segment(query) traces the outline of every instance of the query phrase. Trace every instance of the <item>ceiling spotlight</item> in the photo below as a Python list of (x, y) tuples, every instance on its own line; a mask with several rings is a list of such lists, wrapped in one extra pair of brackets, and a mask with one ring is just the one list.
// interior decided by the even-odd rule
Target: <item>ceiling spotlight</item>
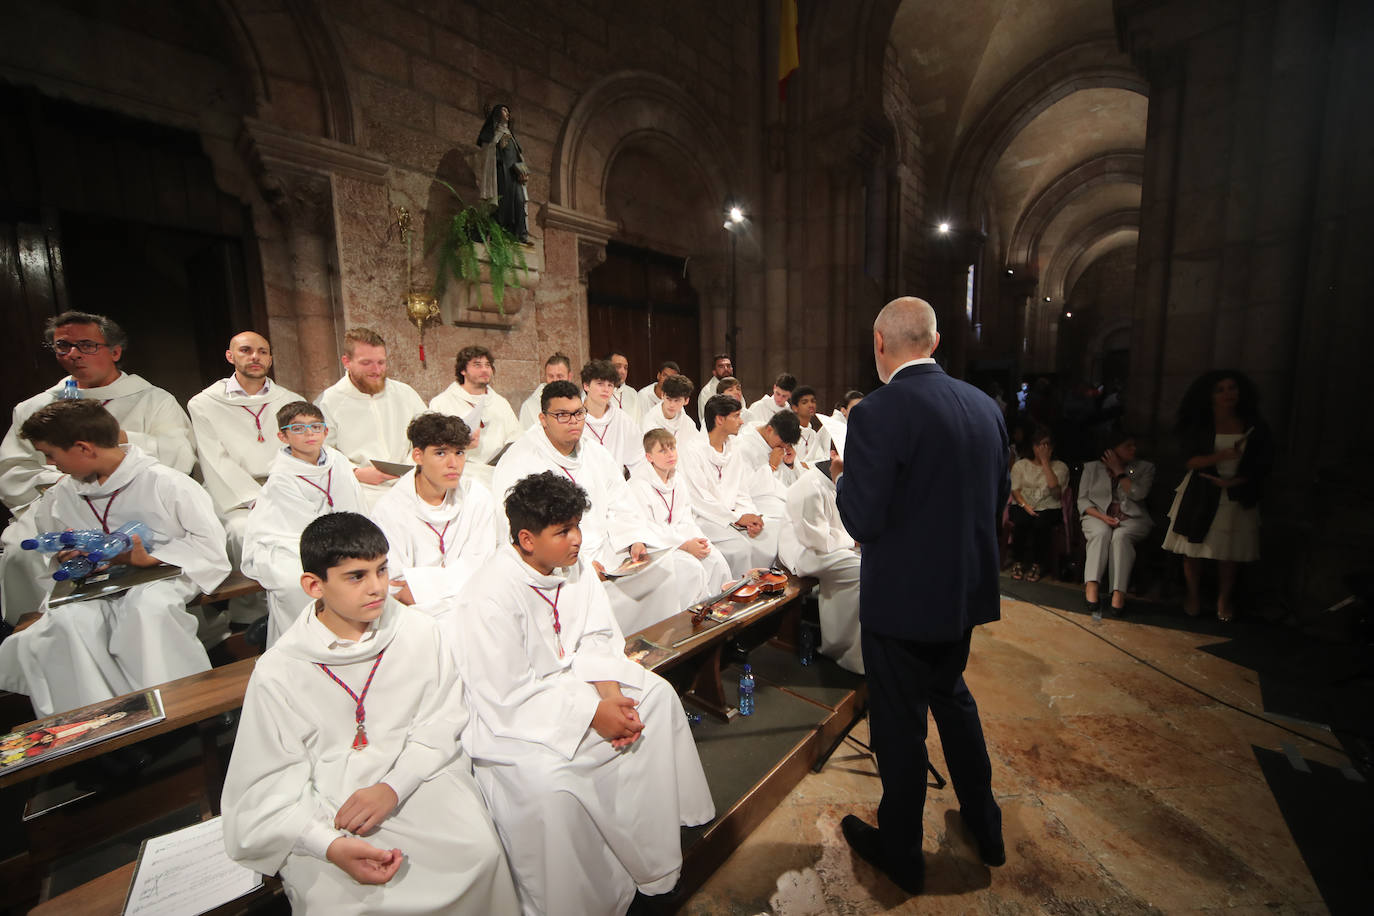
[(1065, 318), (1072, 318), (1072, 312), (1068, 310), (1065, 314)]
[(737, 206), (732, 206), (729, 210), (729, 222), (737, 224), (743, 222), (744, 218), (744, 214), (741, 208)]
[(1014, 275), (1014, 269), (1010, 268), (1009, 267), (1006, 271), (1007, 275)]
[(951, 231), (951, 227), (950, 223), (946, 222), (942, 222), (938, 224), (937, 230), (942, 234), (947, 234)]
[(1046, 296), (1045, 298), (1044, 296), (1044, 301), (1048, 303), (1052, 301), (1052, 297)]

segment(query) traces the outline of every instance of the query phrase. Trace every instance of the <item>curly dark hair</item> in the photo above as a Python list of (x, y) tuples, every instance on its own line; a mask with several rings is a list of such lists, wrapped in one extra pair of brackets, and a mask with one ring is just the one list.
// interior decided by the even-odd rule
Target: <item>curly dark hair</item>
[(465, 383), (465, 372), (468, 362), (478, 358), (486, 358), (493, 369), (496, 362), (492, 353), (487, 347), (479, 345), (470, 345), (459, 350), (455, 358), (455, 377), (460, 384)]
[(511, 541), (516, 542), (520, 531), (525, 530), (538, 534), (550, 526), (563, 524), (578, 519), (592, 507), (585, 490), (570, 480), (547, 471), (521, 478), (506, 494), (505, 505)]
[(1259, 399), (1258, 390), (1252, 380), (1239, 371), (1230, 369), (1219, 369), (1207, 372), (1196, 378), (1190, 385), (1180, 402), (1175, 422), (1175, 432), (1184, 436), (1213, 430), (1212, 393), (1217, 384), (1228, 378), (1235, 381), (1239, 392), (1237, 414), (1246, 425), (1253, 425), (1259, 418), (1258, 403)]
[(446, 446), (459, 451), (466, 450), (471, 440), (471, 431), (459, 417), (430, 411), (420, 414), (410, 421), (407, 427), (407, 436), (413, 448), (424, 450), (431, 446)]

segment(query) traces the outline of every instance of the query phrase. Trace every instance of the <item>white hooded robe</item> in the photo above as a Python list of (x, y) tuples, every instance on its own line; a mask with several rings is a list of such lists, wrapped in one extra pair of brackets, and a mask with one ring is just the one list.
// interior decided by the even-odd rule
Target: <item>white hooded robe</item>
[[(344, 454), (356, 468), (369, 468), (373, 459), (409, 464), (412, 450), (406, 431), (409, 421), (428, 409), (413, 387), (393, 379), (387, 379), (381, 392), (375, 395), (365, 394), (357, 389), (346, 374), (340, 380), (322, 392), (317, 402), (330, 426), (326, 443)], [(380, 485), (363, 485), (369, 507), (395, 482), (389, 481)]]
[(471, 395), (456, 380), (429, 402), (429, 410), (464, 419), (480, 406), (482, 410), (478, 446), (468, 449), (464, 475), (490, 487), (495, 466), (487, 463), (507, 444), (519, 436), (522, 428), (508, 401), (491, 387), (484, 395)]

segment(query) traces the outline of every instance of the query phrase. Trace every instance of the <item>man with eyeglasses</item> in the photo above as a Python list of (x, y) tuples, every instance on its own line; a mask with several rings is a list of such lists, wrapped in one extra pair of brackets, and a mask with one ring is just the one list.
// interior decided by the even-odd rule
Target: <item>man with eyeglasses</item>
[[(288, 403), (302, 400), (298, 394), (274, 382), (269, 376), (273, 361), (270, 343), (258, 332), (243, 331), (232, 338), (224, 356), (234, 370), (227, 378), (215, 381), (187, 402), (205, 487), (212, 498), (217, 513), (227, 533), (230, 560), (239, 569), (249, 512), (259, 495), (281, 446), (276, 435), (275, 412)], [(262, 593), (231, 600), (228, 613), (232, 623), (249, 624), (267, 612)]]
[[(495, 358), (489, 349), (480, 345), (470, 345), (460, 350), (455, 357), (455, 381), (429, 402), (429, 410), (461, 418), (471, 431), (471, 439), (466, 448), (466, 468), (464, 475), (489, 487), (495, 469), (491, 462), (520, 432), (518, 420), (509, 402), (491, 386), (495, 372)], [(480, 414), (473, 420), (474, 414), (480, 407)]]
[[(651, 526), (625, 480), (621, 463), (590, 436), (584, 437), (586, 411), (579, 388), (568, 380), (547, 382), (541, 395), (539, 421), (515, 441), (497, 464), (492, 489), (502, 507), (509, 490), (524, 477), (549, 471), (573, 481), (585, 490), (592, 508), (581, 517), (582, 553), (600, 574), (645, 556), (649, 546), (671, 546), (654, 544), (649, 533)], [(694, 598), (699, 582), (679, 582), (671, 563), (658, 562), (632, 575), (604, 582), (614, 615), (625, 633), (632, 633), (686, 608)], [(504, 531), (508, 541), (508, 524), (503, 507), (498, 518), (498, 536)]]
[(45, 405), (63, 396), (72, 381), (79, 398), (97, 400), (120, 422), (120, 444), (134, 444), (166, 466), (188, 474), (194, 469), (196, 455), (190, 420), (172, 395), (136, 375), (123, 372), (119, 366), (128, 337), (116, 322), (102, 315), (68, 310), (47, 320), (44, 341), (68, 375), (48, 389), (18, 404), (13, 410), (12, 424), (0, 447), (0, 498), (15, 516), (0, 538), (5, 548), (0, 560), (0, 597), (6, 621), (14, 623), (25, 613), (36, 611), (45, 591), (39, 584), (46, 568), (45, 557), (37, 551), (21, 551), (19, 542), (36, 534), (30, 508), (40, 494), (63, 476), (29, 443), (17, 435), (23, 422)]

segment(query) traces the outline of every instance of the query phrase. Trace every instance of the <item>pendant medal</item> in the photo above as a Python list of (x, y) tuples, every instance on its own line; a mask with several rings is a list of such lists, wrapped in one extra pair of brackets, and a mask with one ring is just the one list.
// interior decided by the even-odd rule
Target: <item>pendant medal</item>
[(352, 744), (352, 749), (356, 751), (368, 747), (368, 740), (366, 734), (364, 725), (360, 722), (357, 727), (356, 734)]

